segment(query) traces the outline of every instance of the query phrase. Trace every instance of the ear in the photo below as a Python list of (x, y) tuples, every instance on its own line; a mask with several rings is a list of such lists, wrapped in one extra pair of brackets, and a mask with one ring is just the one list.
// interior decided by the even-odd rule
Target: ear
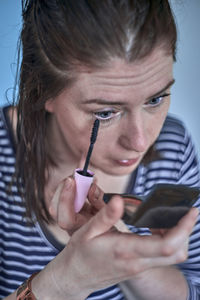
[(54, 102), (52, 98), (48, 100), (45, 102), (45, 110), (48, 112), (53, 113), (54, 111)]

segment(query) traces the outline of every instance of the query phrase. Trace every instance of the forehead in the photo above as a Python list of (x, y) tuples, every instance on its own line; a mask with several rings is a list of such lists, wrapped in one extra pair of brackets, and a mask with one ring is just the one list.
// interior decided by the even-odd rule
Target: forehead
[(81, 68), (76, 80), (72, 88), (75, 91), (81, 93), (83, 98), (89, 99), (95, 96), (107, 99), (112, 99), (112, 97), (121, 99), (121, 98), (132, 96), (134, 93), (138, 97), (143, 97), (147, 98), (161, 90), (173, 79), (173, 57), (161, 49), (156, 49), (148, 56), (141, 60), (129, 63), (119, 58), (113, 58), (109, 60), (108, 64), (100, 69), (91, 69)]

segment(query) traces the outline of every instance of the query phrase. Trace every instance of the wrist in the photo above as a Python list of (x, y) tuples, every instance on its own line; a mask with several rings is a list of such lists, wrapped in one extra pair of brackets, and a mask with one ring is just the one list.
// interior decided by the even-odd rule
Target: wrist
[(59, 276), (56, 276), (55, 272), (54, 271), (54, 261), (52, 261), (39, 273), (33, 278), (32, 283), (32, 291), (35, 296), (36, 300), (44, 300), (42, 299), (49, 300), (61, 299), (66, 300), (64, 299), (71, 300), (83, 300), (87, 298), (88, 294), (83, 295), (83, 291), (79, 292), (78, 283), (75, 287), (74, 281), (72, 285), (71, 283), (67, 281), (67, 272), (66, 274), (65, 281), (65, 285), (63, 285), (63, 280), (59, 280)]
[(19, 300), (25, 300), (27, 299), (32, 300), (36, 300), (34, 293), (32, 291), (32, 286), (31, 286), (33, 278), (39, 273), (35, 273), (31, 275), (24, 283), (20, 285), (16, 293), (16, 299)]

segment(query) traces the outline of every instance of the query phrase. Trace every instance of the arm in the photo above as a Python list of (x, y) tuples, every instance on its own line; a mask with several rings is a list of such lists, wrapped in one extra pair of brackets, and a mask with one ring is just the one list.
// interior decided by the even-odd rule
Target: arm
[[(124, 208), (122, 198), (116, 196), (110, 201), (108, 205), (104, 205), (93, 217), (77, 230), (72, 235), (67, 245), (32, 281), (32, 288), (37, 300), (44, 299), (49, 300), (54, 299), (83, 300), (90, 294), (99, 289), (104, 288), (128, 279), (132, 278), (135, 290), (140, 291), (144, 283), (147, 284), (146, 278), (148, 278), (147, 274), (153, 274), (154, 268), (167, 268), (171, 265), (184, 260), (187, 253), (187, 245), (188, 237), (196, 220), (197, 214), (197, 210), (191, 210), (189, 214), (184, 217), (177, 226), (167, 232), (163, 235), (141, 236), (128, 233), (122, 233), (112, 228), (122, 216)], [(58, 223), (65, 227), (70, 226), (70, 230), (73, 231), (73, 221), (77, 229), (77, 218), (65, 221), (67, 213), (68, 207), (74, 198), (73, 179), (71, 187), (63, 188), (59, 199), (57, 214), (56, 214)], [(155, 288), (152, 284), (159, 275), (155, 273), (155, 275), (149, 283), (149, 291), (154, 292)], [(10, 300), (15, 299), (15, 295), (11, 295), (5, 300)], [(162, 286), (156, 288), (158, 294), (161, 292)]]
[[(109, 204), (105, 206), (88, 222), (73, 234), (68, 244), (60, 254), (51, 262), (33, 279), (32, 288), (37, 300), (44, 299), (50, 300), (55, 299), (80, 300), (84, 299), (92, 292), (132, 277), (137, 291), (142, 288), (143, 284), (147, 284), (148, 273), (151, 275), (154, 268), (165, 268), (185, 259), (188, 237), (196, 220), (197, 210), (191, 210), (189, 214), (183, 218), (177, 226), (170, 230), (164, 236), (139, 236), (111, 230), (113, 226), (120, 218), (123, 212), (123, 200), (119, 197), (114, 197)], [(154, 290), (159, 294), (159, 300), (162, 287), (155, 289), (155, 286), (149, 285), (149, 291), (153, 292), (152, 299), (156, 300)], [(159, 275), (155, 269), (153, 282)], [(181, 300), (185, 299), (182, 296)], [(10, 300), (14, 298), (7, 298)], [(184, 248), (184, 251), (180, 250)]]
[[(160, 267), (152, 268), (140, 273), (132, 278), (132, 279), (123, 283), (122, 285), (126, 290), (128, 289), (129, 293), (135, 296), (137, 300), (152, 300), (158, 300), (162, 298), (164, 300), (171, 300), (175, 299), (177, 300), (196, 299), (196, 293), (194, 294), (194, 298), (188, 298), (190, 294), (189, 291), (190, 290), (186, 278), (176, 265), (174, 264), (186, 260), (187, 254), (188, 243), (189, 242), (185, 241), (180, 249), (172, 259), (178, 260), (176, 262), (170, 261), (168, 266), (162, 266), (162, 262), (163, 258), (161, 258)], [(185, 230), (189, 224), (187, 219), (183, 218), (176, 227), (169, 231), (165, 231), (163, 238), (166, 239), (168, 234), (174, 234), (174, 236), (177, 236), (177, 239), (181, 238), (177, 231), (177, 226), (182, 226), (185, 221)], [(172, 243), (170, 247), (166, 242), (166, 249), (163, 249), (163, 254), (165, 254), (167, 259), (169, 254), (172, 254), (175, 244)]]
[(137, 300), (142, 299), (142, 300), (146, 299), (151, 300), (151, 299), (158, 300), (156, 299), (169, 300), (174, 299), (179, 300), (179, 299), (183, 300), (187, 299), (188, 291), (188, 286), (186, 281), (182, 273), (175, 267), (169, 266), (170, 267), (159, 268), (155, 268), (151, 270), (147, 271), (133, 279), (123, 283), (125, 287), (125, 292), (128, 288), (129, 294), (130, 292), (131, 297), (135, 296)]

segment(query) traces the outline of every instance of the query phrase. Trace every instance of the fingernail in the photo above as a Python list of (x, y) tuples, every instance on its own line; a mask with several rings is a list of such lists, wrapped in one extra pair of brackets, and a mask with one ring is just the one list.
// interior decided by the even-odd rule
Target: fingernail
[(51, 206), (53, 205), (50, 205), (49, 210), (50, 215), (53, 215), (54, 211), (53, 207)]
[(100, 193), (100, 191), (98, 187), (96, 185), (96, 188), (94, 194), (94, 200), (98, 200)]
[(68, 190), (71, 188), (72, 179), (69, 177), (65, 180), (65, 189)]

